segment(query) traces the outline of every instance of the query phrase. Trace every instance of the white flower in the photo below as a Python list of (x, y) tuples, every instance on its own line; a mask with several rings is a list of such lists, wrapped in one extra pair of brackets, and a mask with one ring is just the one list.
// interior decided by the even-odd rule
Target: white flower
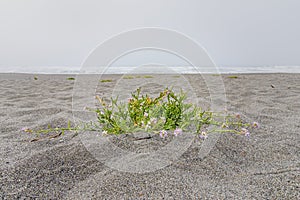
[(146, 131), (152, 127), (148, 124), (145, 126), (145, 129)]
[(102, 135), (105, 136), (109, 135), (108, 134), (108, 133), (105, 129), (103, 132), (102, 130)]

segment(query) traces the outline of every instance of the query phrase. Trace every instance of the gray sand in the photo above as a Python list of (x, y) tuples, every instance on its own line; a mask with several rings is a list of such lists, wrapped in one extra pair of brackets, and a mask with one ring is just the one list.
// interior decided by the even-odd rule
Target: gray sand
[[(97, 160), (93, 156), (82, 143), (79, 136), (69, 133), (57, 138), (49, 139), (45, 138), (34, 142), (30, 142), (36, 136), (19, 131), (22, 127), (39, 128), (46, 128), (48, 124), (55, 126), (66, 126), (67, 119), (72, 119), (72, 92), (74, 81), (65, 79), (71, 75), (37, 75), (39, 80), (34, 80), (34, 75), (26, 74), (0, 74), (0, 118), (1, 122), (0, 137), (0, 158), (1, 162), (0, 171), (0, 199), (200, 199), (300, 199), (300, 154), (299, 150), (300, 110), (300, 74), (257, 74), (245, 75), (239, 74), (237, 78), (229, 78), (229, 74), (222, 76), (225, 85), (228, 110), (239, 112), (252, 121), (257, 121), (261, 124), (261, 128), (251, 133), (251, 138), (229, 134), (222, 135), (209, 155), (203, 159), (197, 157), (201, 141), (195, 140), (186, 152), (169, 166), (151, 173), (127, 173), (112, 169)], [(117, 84), (139, 85), (138, 81), (147, 81), (143, 77), (132, 79), (127, 79), (117, 82), (118, 75), (106, 75), (104, 79), (112, 79), (112, 82), (100, 83), (97, 89), (97, 94), (107, 98), (114, 92), (118, 94), (118, 89), (113, 88)], [(206, 107), (209, 103), (209, 94), (201, 78), (197, 75), (185, 75), (185, 77), (195, 89), (198, 100)], [(165, 143), (156, 138), (149, 144), (138, 144), (142, 150), (154, 148)], [(145, 92), (156, 92), (158, 84), (149, 83)], [(119, 140), (114, 143), (126, 149), (126, 143)], [(168, 81), (176, 80), (176, 77), (169, 77)], [(130, 150), (132, 145), (127, 145)]]

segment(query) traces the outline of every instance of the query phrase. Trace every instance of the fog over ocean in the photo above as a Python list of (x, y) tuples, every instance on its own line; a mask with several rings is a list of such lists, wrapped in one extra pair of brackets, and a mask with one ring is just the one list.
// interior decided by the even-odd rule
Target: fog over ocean
[[(191, 0), (187, 2), (178, 0), (156, 0), (148, 1), (132, 0), (128, 1), (116, 0), (105, 1), (87, 0), (76, 0), (45, 1), (35, 0), (17, 1), (1, 0), (0, 5), (0, 45), (0, 72), (45, 73), (78, 73), (83, 62), (93, 51), (107, 41), (113, 41), (125, 32), (150, 28), (173, 31), (188, 38), (204, 48), (212, 60), (219, 66), (222, 73), (276, 73), (280, 72), (299, 73), (300, 59), (300, 27), (299, 23), (300, 15), (300, 0), (246, 0), (242, 1), (236, 0)], [(162, 63), (168, 66), (184, 66), (189, 65), (163, 53), (144, 52), (134, 53), (115, 65), (130, 66), (139, 66), (143, 63)], [(144, 47), (159, 48), (167, 40), (171, 47), (175, 41), (169, 41), (170, 37), (164, 35), (165, 39), (153, 35), (154, 43)], [(132, 44), (144, 37), (140, 36), (112, 43), (114, 48), (121, 48), (127, 44)], [(193, 67), (179, 67), (175, 69), (181, 73), (194, 73)], [(111, 68), (109, 73), (122, 73), (126, 68)], [(180, 53), (170, 47), (163, 50)], [(204, 73), (208, 73), (210, 69), (200, 69)], [(189, 48), (182, 51), (195, 51)], [(95, 63), (103, 66), (107, 63)], [(179, 39), (178, 44), (182, 44)]]

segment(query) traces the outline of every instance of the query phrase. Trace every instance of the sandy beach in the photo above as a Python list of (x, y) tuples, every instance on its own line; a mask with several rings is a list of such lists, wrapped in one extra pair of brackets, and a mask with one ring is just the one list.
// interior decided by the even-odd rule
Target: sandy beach
[[(82, 142), (79, 136), (69, 131), (59, 138), (52, 134), (53, 138), (45, 137), (35, 142), (36, 135), (22, 132), (20, 128), (27, 127), (34, 129), (47, 128), (48, 124), (57, 127), (67, 126), (67, 121), (73, 119), (72, 110), (73, 87), (76, 80), (67, 79), (77, 75), (43, 75), (21, 74), (0, 74), (0, 138), (0, 195), (1, 199), (300, 199), (300, 97), (300, 74), (245, 74), (221, 75), (224, 84), (228, 110), (241, 113), (250, 120), (259, 122), (261, 127), (253, 132), (249, 138), (228, 133), (221, 136), (212, 151), (203, 159), (199, 159), (197, 155), (201, 144), (198, 140), (194, 141), (185, 153), (168, 166), (150, 173), (129, 173), (111, 169), (92, 155)], [(129, 92), (134, 85), (146, 84), (145, 92), (158, 92), (158, 83), (154, 79), (165, 80), (171, 84), (180, 82), (176, 76), (164, 77), (157, 75), (146, 77), (128, 77), (119, 81), (120, 75), (103, 75), (102, 80), (112, 80), (98, 83), (96, 94), (108, 98), (113, 94), (120, 94), (116, 85), (122, 85), (122, 92), (127, 83)], [(209, 93), (201, 76), (195, 75), (184, 75), (185, 79), (194, 90), (194, 95), (204, 107), (209, 107)], [(154, 148), (151, 143), (143, 146), (143, 150)], [(165, 145), (157, 139), (154, 145)], [(126, 148), (126, 143), (119, 146)]]

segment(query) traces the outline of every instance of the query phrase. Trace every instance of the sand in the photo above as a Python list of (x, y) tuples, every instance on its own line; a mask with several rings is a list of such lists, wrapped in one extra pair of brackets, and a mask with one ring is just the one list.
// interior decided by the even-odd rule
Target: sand
[[(0, 74), (0, 121), (1, 126), (0, 133), (0, 195), (1, 199), (200, 199), (300, 199), (300, 153), (299, 149), (300, 111), (300, 74), (237, 74), (237, 78), (230, 75), (222, 75), (226, 93), (228, 110), (241, 113), (251, 121), (258, 121), (262, 126), (252, 133), (249, 138), (228, 133), (221, 136), (215, 146), (205, 158), (199, 160), (198, 153), (202, 142), (196, 139), (181, 156), (164, 168), (148, 173), (130, 173), (113, 169), (96, 159), (82, 141), (80, 136), (70, 132), (61, 137), (49, 138), (45, 137), (37, 141), (31, 141), (37, 136), (21, 132), (21, 127), (29, 127), (34, 129), (46, 128), (48, 124), (59, 127), (66, 126), (67, 121), (72, 118), (72, 99), (74, 80), (66, 80), (76, 75), (42, 75), (20, 74)], [(137, 77), (124, 79), (120, 82), (117, 81), (120, 76), (114, 75), (107, 75), (102, 79), (111, 79), (113, 82), (99, 83), (96, 93), (108, 99), (112, 93), (120, 93), (115, 85), (129, 86), (124, 94), (137, 85), (148, 82), (145, 92), (157, 92), (159, 83), (153, 78)], [(205, 106), (209, 106), (209, 95), (208, 91), (199, 75), (184, 75), (194, 89), (196, 97)], [(128, 149), (142, 151), (149, 149), (156, 149), (167, 142), (156, 138), (146, 144), (138, 143), (126, 146), (128, 138), (115, 138), (115, 144)], [(153, 75), (160, 80), (166, 80), (170, 83), (178, 78), (174, 76), (168, 78)], [(34, 81), (34, 75), (39, 79)]]

